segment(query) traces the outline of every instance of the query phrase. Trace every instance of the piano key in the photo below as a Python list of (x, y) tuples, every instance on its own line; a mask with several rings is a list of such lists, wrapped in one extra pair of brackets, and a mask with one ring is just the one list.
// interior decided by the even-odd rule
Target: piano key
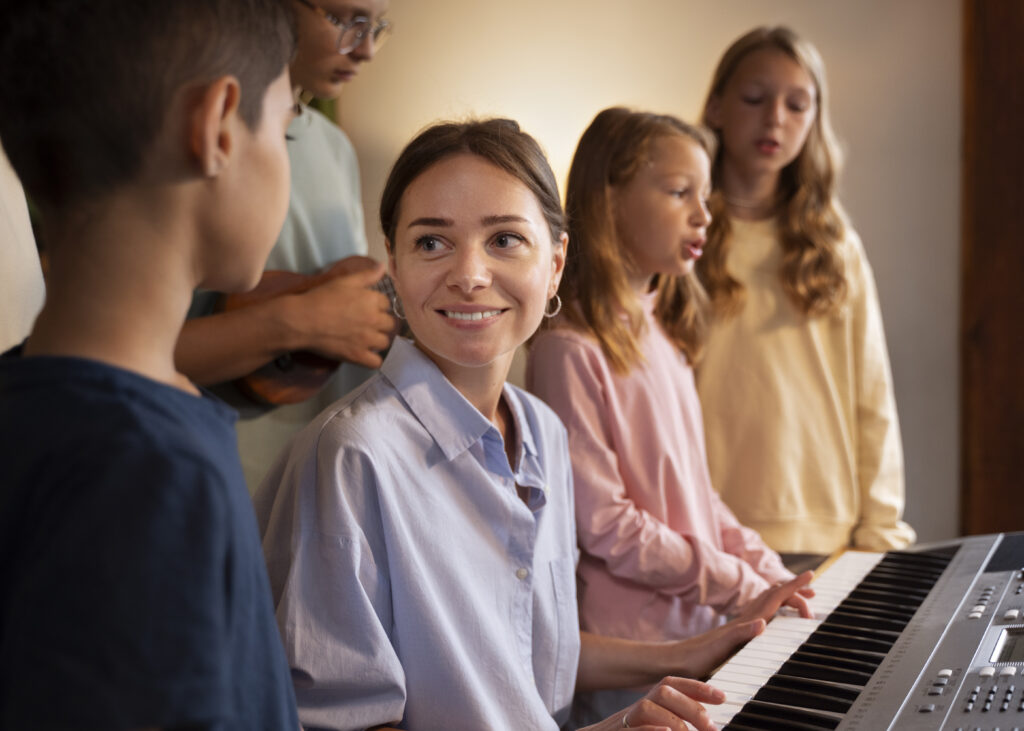
[(764, 731), (817, 731), (821, 729), (836, 729), (842, 717), (821, 711), (810, 711), (785, 705), (751, 700), (737, 716), (737, 720)]

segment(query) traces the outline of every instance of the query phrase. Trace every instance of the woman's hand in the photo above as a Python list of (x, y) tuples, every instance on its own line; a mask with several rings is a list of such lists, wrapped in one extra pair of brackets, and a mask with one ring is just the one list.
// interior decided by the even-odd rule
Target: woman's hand
[(701, 731), (716, 731), (717, 727), (711, 721), (704, 707), (704, 703), (722, 703), (725, 699), (725, 693), (699, 681), (676, 677), (666, 677), (658, 683), (639, 701), (604, 721), (580, 730), (585, 731), (608, 731), (625, 728), (646, 731), (687, 731), (692, 728)]

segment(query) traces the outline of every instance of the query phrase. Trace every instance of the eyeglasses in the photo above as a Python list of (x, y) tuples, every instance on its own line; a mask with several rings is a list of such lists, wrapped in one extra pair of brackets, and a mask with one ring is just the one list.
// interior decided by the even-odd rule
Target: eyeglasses
[(375, 25), (371, 25), (370, 19), (364, 16), (356, 16), (348, 21), (343, 21), (335, 15), (323, 9), (310, 0), (297, 0), (324, 18), (340, 30), (337, 46), (338, 53), (345, 55), (361, 45), (369, 35), (372, 38), (375, 50), (379, 50), (390, 35), (393, 29), (392, 23), (385, 19), (379, 19)]

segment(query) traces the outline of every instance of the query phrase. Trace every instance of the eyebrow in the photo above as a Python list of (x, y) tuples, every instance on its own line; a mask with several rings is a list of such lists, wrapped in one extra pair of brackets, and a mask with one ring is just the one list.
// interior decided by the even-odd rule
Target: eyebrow
[[(485, 216), (480, 219), (481, 224), (487, 226), (509, 223), (530, 223), (529, 220), (521, 216), (508, 214), (510, 215), (491, 215)], [(456, 224), (452, 219), (435, 217), (421, 217), (411, 221), (408, 225), (409, 229), (415, 226), (440, 227), (451, 227)]]

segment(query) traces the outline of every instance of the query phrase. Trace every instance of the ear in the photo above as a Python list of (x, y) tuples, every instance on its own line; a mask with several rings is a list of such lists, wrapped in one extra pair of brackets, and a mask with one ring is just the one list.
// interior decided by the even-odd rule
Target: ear
[(387, 254), (387, 272), (390, 278), (394, 281), (396, 276), (396, 266), (393, 242), (385, 238), (385, 246)]
[(705, 117), (707, 124), (713, 129), (718, 131), (721, 127), (721, 100), (720, 96), (716, 95), (711, 97), (708, 101), (705, 112)]
[(557, 241), (553, 242), (552, 267), (552, 276), (549, 288), (548, 299), (554, 296), (557, 292), (565, 266), (569, 241), (567, 232), (562, 232)]
[(209, 83), (199, 91), (190, 116), (189, 131), (190, 149), (203, 175), (207, 177), (214, 177), (220, 174), (227, 165), (232, 153), (239, 119), (238, 110), (241, 92), (239, 80), (232, 76), (223, 76)]

